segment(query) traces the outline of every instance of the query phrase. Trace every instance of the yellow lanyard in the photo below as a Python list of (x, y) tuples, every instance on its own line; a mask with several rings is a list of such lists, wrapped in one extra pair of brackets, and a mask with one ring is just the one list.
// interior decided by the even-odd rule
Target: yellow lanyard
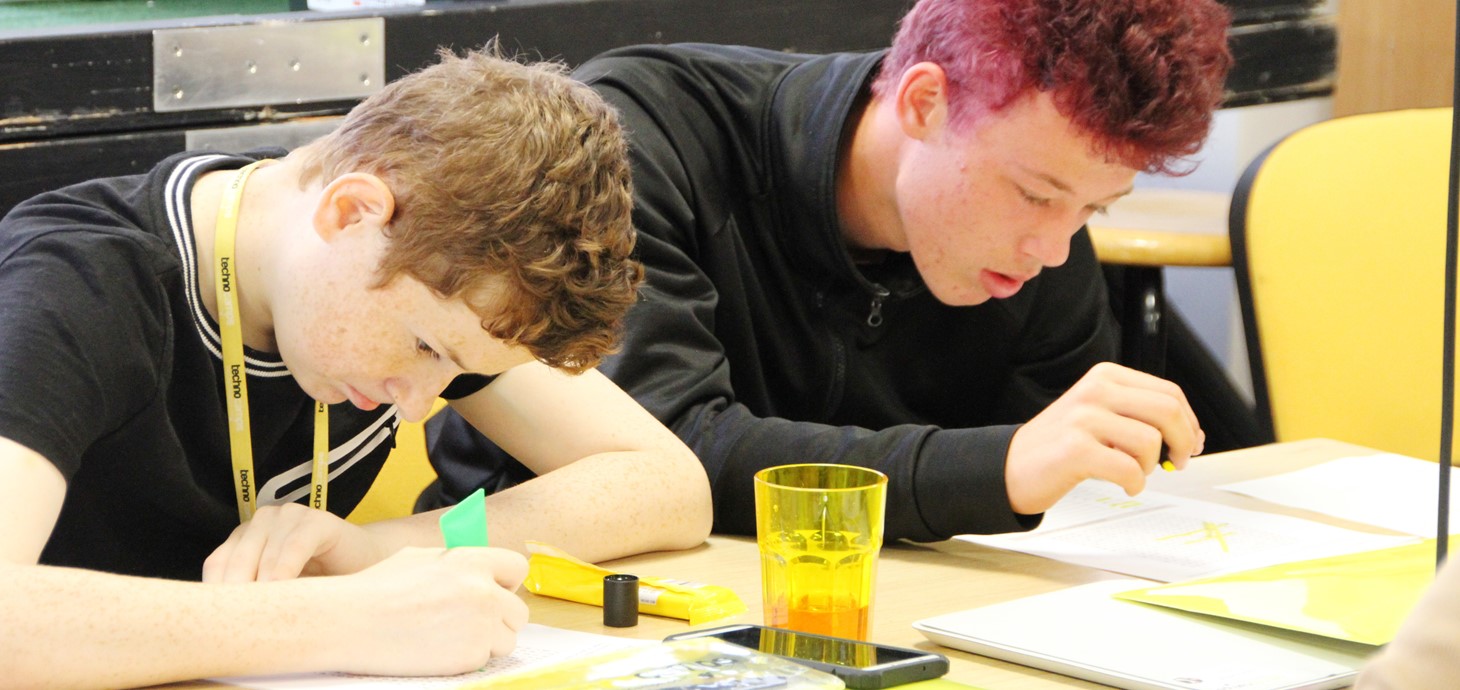
[[(234, 264), (235, 241), (238, 215), (247, 178), (263, 161), (257, 161), (238, 170), (229, 181), (219, 210), (215, 232), (215, 288), (217, 296), (223, 363), (233, 475), (240, 521), (245, 522), (252, 517), (256, 509), (257, 478), (254, 471), (248, 403), (248, 396)], [(329, 445), (328, 430), (328, 405), (316, 401), (310, 504), (317, 509), (325, 509), (327, 496)]]

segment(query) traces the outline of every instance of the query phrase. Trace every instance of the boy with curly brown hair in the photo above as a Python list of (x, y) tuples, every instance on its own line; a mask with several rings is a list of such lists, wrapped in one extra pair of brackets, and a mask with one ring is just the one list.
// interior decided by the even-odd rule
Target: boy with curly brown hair
[[(704, 470), (684, 444), (593, 367), (614, 345), (643, 273), (633, 258), (630, 179), (622, 131), (612, 108), (556, 65), (522, 65), (485, 51), (454, 57), (391, 84), (355, 108), (336, 131), (293, 152), (173, 155), (146, 175), (95, 180), (31, 198), (0, 221), (0, 577), (0, 658), (6, 659), (0, 687), (126, 687), (208, 676), (328, 670), (407, 675), (465, 672), (511, 650), (527, 611), (514, 592), (525, 574), (524, 539), (542, 539), (592, 560), (698, 544), (709, 533), (710, 505)], [(438, 397), (543, 476), (487, 500), (490, 548), (443, 549), (435, 514), (355, 526), (343, 520), (379, 473), (399, 421), (423, 419)]]

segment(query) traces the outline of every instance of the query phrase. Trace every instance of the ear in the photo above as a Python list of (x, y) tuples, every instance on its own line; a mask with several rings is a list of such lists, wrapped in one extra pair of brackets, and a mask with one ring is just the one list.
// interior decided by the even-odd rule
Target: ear
[(948, 86), (946, 73), (939, 65), (929, 62), (922, 62), (911, 66), (902, 75), (895, 94), (894, 109), (899, 123), (905, 135), (923, 141), (943, 126), (946, 121), (948, 108), (947, 98)]
[(327, 242), (331, 242), (339, 236), (352, 230), (383, 230), (394, 215), (394, 195), (384, 181), (372, 174), (355, 172), (342, 175), (327, 184), (321, 192), (313, 220), (315, 231)]

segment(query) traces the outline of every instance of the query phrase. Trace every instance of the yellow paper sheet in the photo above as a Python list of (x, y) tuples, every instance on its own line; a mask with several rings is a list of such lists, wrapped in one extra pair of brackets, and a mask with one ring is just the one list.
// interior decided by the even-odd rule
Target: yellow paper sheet
[(1252, 570), (1117, 593), (1119, 598), (1256, 623), (1372, 645), (1382, 645), (1392, 640), (1400, 625), (1433, 579), (1435, 568), (1435, 539), (1417, 544), (1270, 566)]

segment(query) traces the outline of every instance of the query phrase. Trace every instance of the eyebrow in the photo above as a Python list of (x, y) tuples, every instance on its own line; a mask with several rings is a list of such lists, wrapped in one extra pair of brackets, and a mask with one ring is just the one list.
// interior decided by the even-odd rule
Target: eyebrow
[(1054, 187), (1058, 190), (1067, 193), (1073, 193), (1072, 188), (1061, 180), (1051, 175), (1037, 171), (1021, 165), (1024, 172), (1041, 180)]
[(469, 372), (472, 371), (464, 365), (454, 351), (443, 340), (442, 344), (443, 352), (450, 361), (463, 371)]
[(1110, 200), (1108, 201), (1113, 202), (1130, 194), (1134, 191), (1134, 186), (1128, 186), (1123, 190), (1101, 201)]
[[(1065, 193), (1073, 193), (1073, 189), (1067, 184), (1061, 180), (1051, 175), (1034, 170), (1021, 165), (1019, 167), (1026, 173), (1039, 179), (1049, 184), (1058, 190)], [(1103, 201), (1107, 199), (1113, 201), (1132, 193), (1134, 189), (1133, 185), (1125, 188), (1125, 189), (1102, 200)]]

